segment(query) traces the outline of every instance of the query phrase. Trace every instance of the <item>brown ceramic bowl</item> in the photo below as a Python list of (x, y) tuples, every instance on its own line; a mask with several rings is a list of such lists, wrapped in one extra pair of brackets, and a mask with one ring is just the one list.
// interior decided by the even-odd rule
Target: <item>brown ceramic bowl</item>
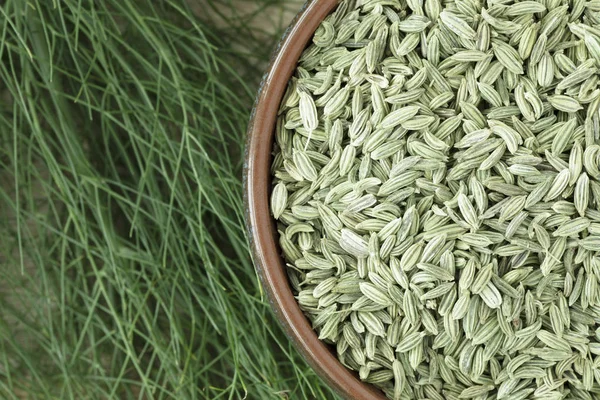
[(274, 54), (269, 69), (262, 82), (249, 126), (244, 173), (246, 221), (255, 264), (272, 307), (277, 317), (289, 337), (306, 360), (327, 383), (345, 398), (359, 400), (385, 399), (384, 395), (373, 386), (360, 381), (357, 376), (342, 365), (337, 359), (332, 349), (319, 340), (295, 299), (288, 281), (278, 242), (274, 221), (270, 214), (269, 199), (271, 185), (270, 164), (277, 112), (288, 82), (296, 67), (299, 57), (321, 22), (338, 4), (338, 0), (313, 0), (308, 2), (294, 20), (282, 39)]

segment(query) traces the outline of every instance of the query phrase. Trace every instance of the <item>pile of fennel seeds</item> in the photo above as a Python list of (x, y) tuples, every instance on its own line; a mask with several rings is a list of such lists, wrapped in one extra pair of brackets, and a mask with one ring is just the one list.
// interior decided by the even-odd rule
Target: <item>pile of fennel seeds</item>
[(600, 160), (599, 131), (600, 1), (438, 1), (365, 0), (342, 2), (322, 23), (301, 58), (280, 107), (275, 135), (271, 205), (292, 287), (300, 305), (323, 341), (334, 345), (341, 362), (394, 399), (600, 399), (600, 288)]

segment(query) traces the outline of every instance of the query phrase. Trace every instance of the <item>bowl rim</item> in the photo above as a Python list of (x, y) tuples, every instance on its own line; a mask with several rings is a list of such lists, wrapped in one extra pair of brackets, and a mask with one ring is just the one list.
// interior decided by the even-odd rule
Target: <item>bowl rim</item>
[(270, 170), (271, 154), (277, 112), (289, 80), (296, 67), (298, 59), (320, 23), (338, 4), (340, 0), (308, 0), (292, 22), (275, 49), (267, 72), (263, 77), (249, 123), (245, 150), (244, 173), (243, 177), (245, 220), (254, 263), (272, 309), (286, 334), (306, 361), (328, 385), (345, 398), (361, 400), (365, 399), (386, 399), (383, 393), (370, 384), (361, 382), (356, 374), (345, 367), (325, 344), (320, 340), (301, 310), (293, 295), (285, 270), (285, 264), (280, 253), (275, 225), (270, 213), (269, 199), (271, 176)]

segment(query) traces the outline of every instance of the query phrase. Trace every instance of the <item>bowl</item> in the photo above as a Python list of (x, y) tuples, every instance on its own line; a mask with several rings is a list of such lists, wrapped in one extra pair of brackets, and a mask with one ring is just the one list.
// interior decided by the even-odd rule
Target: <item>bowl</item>
[(280, 251), (275, 223), (270, 212), (269, 200), (271, 189), (271, 171), (272, 151), (277, 113), (289, 80), (296, 68), (298, 59), (321, 22), (338, 4), (338, 0), (314, 0), (306, 3), (285, 33), (274, 53), (268, 71), (262, 81), (249, 125), (244, 168), (244, 196), (247, 228), (255, 265), (271, 306), (289, 338), (311, 367), (316, 371), (318, 375), (342, 396), (348, 399), (385, 399), (383, 393), (371, 385), (360, 381), (357, 375), (342, 365), (331, 348), (319, 340), (309, 321), (304, 315), (295, 299), (285, 271), (286, 266)]

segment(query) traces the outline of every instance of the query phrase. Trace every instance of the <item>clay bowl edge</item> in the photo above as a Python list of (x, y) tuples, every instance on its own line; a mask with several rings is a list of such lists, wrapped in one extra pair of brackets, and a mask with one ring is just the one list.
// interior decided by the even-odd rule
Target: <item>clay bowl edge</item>
[(314, 0), (306, 3), (285, 33), (275, 50), (268, 71), (263, 78), (254, 107), (248, 129), (243, 176), (246, 225), (254, 263), (270, 304), (287, 335), (304, 358), (323, 380), (345, 398), (359, 400), (382, 400), (386, 397), (371, 385), (361, 382), (355, 373), (351, 372), (340, 363), (327, 345), (320, 341), (300, 309), (294, 297), (285, 272), (285, 265), (280, 253), (275, 226), (270, 213), (269, 199), (271, 180), (270, 169), (272, 145), (278, 108), (285, 91), (287, 83), (296, 67), (297, 61), (319, 24), (332, 10), (338, 4), (338, 0)]

